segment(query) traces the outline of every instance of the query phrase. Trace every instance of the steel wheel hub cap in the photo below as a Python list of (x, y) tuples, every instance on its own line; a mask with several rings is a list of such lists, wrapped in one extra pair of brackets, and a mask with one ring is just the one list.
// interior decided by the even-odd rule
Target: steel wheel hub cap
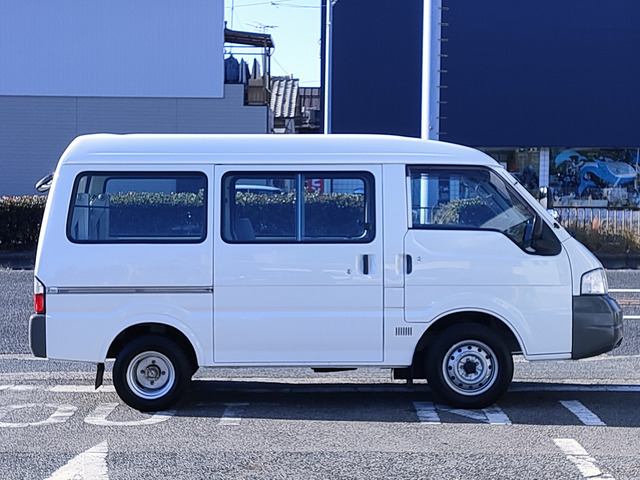
[(498, 366), (496, 355), (485, 343), (475, 340), (465, 340), (455, 344), (447, 353), (443, 361), (442, 370), (444, 380), (451, 389), (460, 394), (468, 396), (478, 395), (488, 390), (496, 382)]
[(157, 352), (143, 352), (135, 357), (129, 364), (127, 371), (127, 382), (134, 393), (139, 397), (150, 400), (162, 397), (170, 390), (175, 381), (175, 371), (172, 363), (164, 354)]

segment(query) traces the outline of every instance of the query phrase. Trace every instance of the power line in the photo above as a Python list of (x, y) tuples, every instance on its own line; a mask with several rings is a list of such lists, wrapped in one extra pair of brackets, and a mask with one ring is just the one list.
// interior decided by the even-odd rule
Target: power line
[(290, 75), (291, 74), (289, 70), (284, 67), (279, 63), (275, 57), (276, 56), (272, 56), (271, 58), (281, 69), (282, 70), (288, 75)]
[(231, 8), (232, 12), (236, 8), (250, 7), (253, 6), (269, 5), (277, 7), (305, 8), (318, 9), (322, 7), (316, 5), (294, 4), (286, 2), (292, 1), (294, 0), (275, 0), (259, 2), (247, 4), (239, 5), (235, 5), (235, 0), (233, 0), (232, 5), (225, 8)]

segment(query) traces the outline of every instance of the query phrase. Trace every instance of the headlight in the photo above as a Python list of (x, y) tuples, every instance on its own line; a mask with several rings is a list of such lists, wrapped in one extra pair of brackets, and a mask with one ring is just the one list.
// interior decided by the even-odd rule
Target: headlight
[(597, 269), (586, 273), (582, 276), (581, 283), (581, 295), (604, 295), (608, 293), (608, 284), (606, 275), (604, 269)]

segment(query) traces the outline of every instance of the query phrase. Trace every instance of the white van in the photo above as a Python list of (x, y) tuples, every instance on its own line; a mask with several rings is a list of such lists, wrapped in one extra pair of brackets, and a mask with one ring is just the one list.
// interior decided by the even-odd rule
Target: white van
[(605, 272), (596, 258), (562, 228), (504, 168), (488, 156), (473, 149), (438, 142), (384, 136), (92, 135), (75, 139), (59, 161), (48, 198), (35, 267), (35, 313), (30, 320), (30, 345), (35, 357), (97, 363), (96, 385), (101, 385), (105, 359), (114, 358), (113, 381), (119, 396), (130, 406), (147, 412), (167, 408), (181, 396), (198, 367), (307, 366), (325, 371), (367, 366), (393, 369), (396, 378), (425, 378), (439, 399), (462, 408), (479, 408), (497, 401), (507, 390), (513, 375), (513, 354), (522, 354), (528, 360), (577, 359), (610, 351), (622, 341), (622, 312), (609, 295)]

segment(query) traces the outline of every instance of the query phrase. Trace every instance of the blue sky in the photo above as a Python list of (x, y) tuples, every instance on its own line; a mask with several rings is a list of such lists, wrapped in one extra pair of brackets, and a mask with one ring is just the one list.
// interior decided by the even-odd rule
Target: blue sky
[[(225, 0), (225, 19), (229, 29), (271, 34), (275, 45), (275, 50), (271, 62), (272, 76), (276, 76), (293, 74), (294, 78), (299, 78), (302, 86), (320, 86), (320, 34), (321, 0)], [(246, 49), (239, 47), (233, 47), (233, 53), (236, 58), (240, 58)], [(246, 60), (251, 63), (253, 57), (245, 56)]]

